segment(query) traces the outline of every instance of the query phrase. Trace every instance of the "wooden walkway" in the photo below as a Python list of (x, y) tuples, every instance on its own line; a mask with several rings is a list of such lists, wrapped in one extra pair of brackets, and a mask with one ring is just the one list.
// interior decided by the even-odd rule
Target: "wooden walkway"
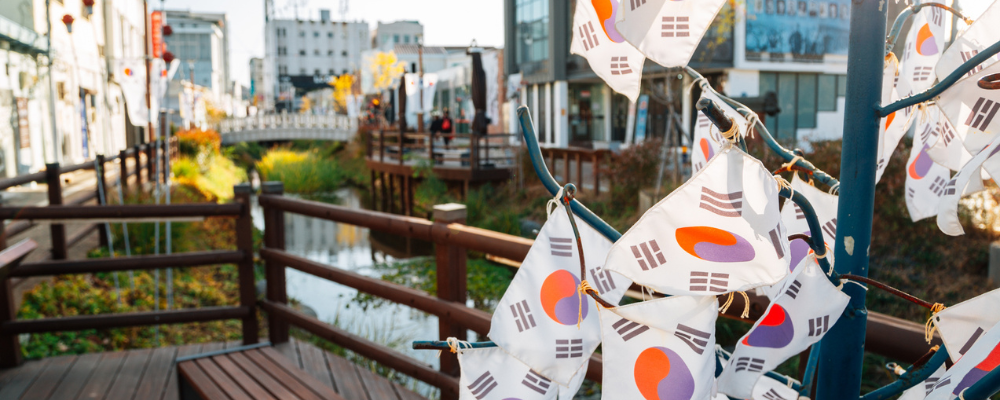
[[(26, 362), (18, 368), (0, 371), (0, 400), (46, 400), (100, 399), (115, 400), (142, 400), (151, 399), (174, 400), (179, 398), (176, 371), (173, 361), (178, 357), (237, 347), (239, 342), (192, 344), (183, 346), (54, 357)], [(307, 343), (293, 341), (274, 347), (292, 365), (304, 370), (348, 400), (424, 400), (421, 396), (366, 369), (358, 368), (355, 364)]]

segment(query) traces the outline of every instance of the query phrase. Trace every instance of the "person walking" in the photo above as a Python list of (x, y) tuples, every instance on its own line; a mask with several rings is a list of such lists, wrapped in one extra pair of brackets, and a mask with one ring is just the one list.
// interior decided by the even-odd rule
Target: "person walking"
[(449, 111), (446, 109), (443, 114), (443, 118), (441, 120), (441, 125), (440, 127), (441, 131), (444, 135), (445, 147), (450, 146), (450, 141), (454, 138), (453, 131), (453, 122), (449, 115)]

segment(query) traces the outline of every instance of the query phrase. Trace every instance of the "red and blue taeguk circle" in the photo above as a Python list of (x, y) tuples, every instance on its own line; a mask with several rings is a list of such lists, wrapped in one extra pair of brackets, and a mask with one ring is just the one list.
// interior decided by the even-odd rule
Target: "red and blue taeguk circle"
[(787, 311), (777, 303), (773, 303), (768, 312), (763, 318), (758, 326), (751, 330), (741, 343), (752, 347), (781, 348), (788, 345), (792, 340), (794, 336), (794, 327), (791, 319)]
[(635, 362), (634, 369), (634, 377), (636, 385), (645, 400), (690, 400), (695, 391), (695, 382), (690, 370), (681, 357), (675, 352), (667, 348), (657, 346), (648, 348), (640, 353)]
[(558, 270), (548, 275), (543, 282), (540, 292), (540, 300), (545, 313), (554, 321), (564, 325), (575, 325), (580, 314), (581, 319), (586, 319), (588, 312), (588, 304), (584, 301), (581, 308), (581, 297), (577, 293), (577, 289), (580, 284), (580, 280), (567, 270)]
[(718, 262), (744, 262), (754, 260), (755, 252), (751, 243), (739, 235), (725, 230), (707, 226), (692, 226), (679, 228), (675, 232), (676, 240), (681, 248), (689, 254), (705, 261)]

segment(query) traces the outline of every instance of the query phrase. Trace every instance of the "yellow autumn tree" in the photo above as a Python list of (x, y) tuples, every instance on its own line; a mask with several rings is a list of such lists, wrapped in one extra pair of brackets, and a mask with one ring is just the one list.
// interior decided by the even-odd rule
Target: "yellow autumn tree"
[(334, 89), (333, 94), (334, 103), (338, 112), (346, 112), (347, 108), (346, 99), (347, 101), (347, 95), (351, 94), (352, 88), (355, 80), (352, 74), (343, 74), (329, 82)]
[(301, 104), (299, 112), (301, 114), (307, 114), (310, 112), (312, 105), (312, 100), (305, 96), (301, 96)]
[(387, 52), (376, 52), (368, 61), (368, 68), (372, 74), (373, 84), (373, 88), (378, 91), (382, 91), (392, 88), (394, 81), (402, 76), (405, 71), (406, 63), (398, 60), (394, 52), (391, 51)]

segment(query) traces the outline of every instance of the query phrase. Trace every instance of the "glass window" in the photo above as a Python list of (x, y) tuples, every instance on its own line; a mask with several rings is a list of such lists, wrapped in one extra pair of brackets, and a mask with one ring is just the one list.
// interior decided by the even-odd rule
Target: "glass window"
[(304, 50), (300, 50), (299, 54), (303, 56), (307, 55), (306, 54), (306, 51)]
[(798, 74), (798, 91), (797, 128), (811, 129), (816, 127), (817, 97), (817, 74)]
[(540, 61), (548, 58), (549, 4), (549, 0), (518, 0), (516, 7), (517, 11), (515, 16), (516, 54), (518, 63)]
[(328, 38), (333, 38), (334, 36), (333, 32), (328, 32)]
[(839, 75), (837, 80), (838, 82), (838, 86), (837, 93), (838, 97), (842, 97), (846, 96), (846, 92), (847, 76), (845, 75)]
[(320, 51), (317, 49), (318, 50), (314, 50), (314, 54), (315, 56), (319, 56), (320, 55)]
[(394, 41), (392, 42), (396, 43), (400, 43), (400, 36), (398, 35), (394, 35)]
[[(768, 92), (773, 92), (777, 93), (777, 74), (773, 73), (760, 73), (759, 77), (760, 95), (763, 96)], [(765, 122), (765, 126), (768, 130), (768, 131), (773, 133), (777, 132), (777, 116), (771, 116), (769, 115), (764, 118)]]
[(304, 31), (300, 31), (299, 34), (300, 37), (305, 37), (305, 33)]
[(777, 116), (777, 130), (771, 132), (780, 141), (786, 141), (794, 140), (796, 128), (796, 120), (796, 74), (790, 73), (783, 73), (778, 75), (777, 91), (779, 107), (783, 110)]
[(403, 35), (404, 43), (410, 43), (410, 36), (408, 35)]
[(319, 37), (319, 32), (314, 32), (314, 37), (317, 38)]
[(817, 95), (817, 111), (836, 111), (837, 101), (837, 75), (824, 75), (819, 76), (818, 80)]

